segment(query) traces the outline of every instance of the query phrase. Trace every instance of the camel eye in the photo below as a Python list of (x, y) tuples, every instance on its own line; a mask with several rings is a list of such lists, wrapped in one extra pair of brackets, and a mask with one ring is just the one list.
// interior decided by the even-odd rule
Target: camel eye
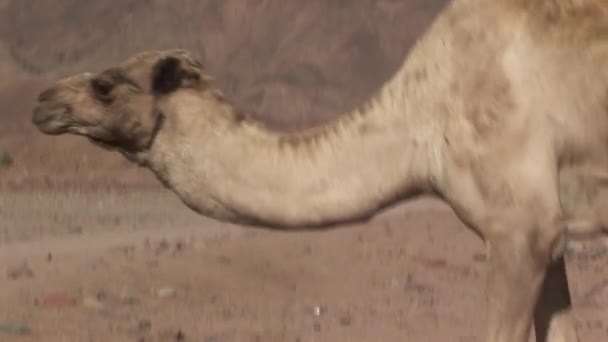
[(109, 100), (111, 91), (113, 90), (114, 86), (112, 83), (99, 79), (94, 79), (91, 83), (92, 88), (96, 96), (98, 96), (101, 100), (105, 101)]

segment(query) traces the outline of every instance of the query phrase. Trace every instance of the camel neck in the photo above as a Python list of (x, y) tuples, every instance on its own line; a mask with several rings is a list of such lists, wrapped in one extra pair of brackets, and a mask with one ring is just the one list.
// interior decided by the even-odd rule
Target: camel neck
[[(404, 92), (398, 92), (394, 83), (404, 80), (394, 79), (383, 87), (377, 95), (352, 112), (343, 114), (336, 120), (325, 125), (295, 134), (279, 133), (248, 121), (231, 121), (230, 107), (207, 101), (179, 99), (181, 111), (165, 114), (167, 121), (157, 139), (149, 164), (155, 173), (172, 188), (185, 203), (198, 212), (222, 220), (240, 223), (257, 223), (269, 226), (290, 227), (323, 225), (363, 219), (411, 192), (429, 189), (429, 156), (433, 155), (433, 143), (426, 138), (435, 135), (427, 131), (433, 127), (420, 124), (408, 109)], [(211, 113), (221, 107), (223, 113)]]

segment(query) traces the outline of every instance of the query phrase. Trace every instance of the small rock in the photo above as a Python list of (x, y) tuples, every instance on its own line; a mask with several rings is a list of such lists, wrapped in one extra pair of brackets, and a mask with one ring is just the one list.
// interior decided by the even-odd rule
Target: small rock
[(142, 319), (134, 322), (133, 325), (128, 328), (128, 332), (132, 334), (137, 334), (146, 332), (151, 330), (152, 324), (150, 320), (146, 319)]
[(608, 247), (603, 245), (594, 249), (590, 254), (591, 259), (595, 260), (596, 259), (604, 257), (607, 253), (608, 255)]
[(146, 237), (144, 240), (143, 245), (145, 250), (150, 250), (151, 248), (151, 242), (149, 237)]
[(203, 338), (203, 342), (219, 342), (221, 338), (220, 336), (213, 334), (215, 335), (210, 335), (206, 336)]
[(24, 278), (31, 278), (35, 275), (34, 274), (32, 270), (26, 262), (23, 263), (13, 268), (12, 268), (7, 271), (7, 277), (11, 280), (16, 280)]
[(320, 332), (321, 330), (321, 324), (317, 322), (316, 321), (313, 325), (313, 330), (316, 332)]
[(139, 298), (135, 295), (133, 290), (127, 288), (123, 288), (120, 292), (118, 296), (118, 300), (120, 304), (125, 305), (136, 305), (140, 303), (141, 302)]
[(157, 297), (162, 299), (167, 298), (174, 297), (176, 294), (176, 290), (170, 287), (165, 287), (158, 289), (156, 292)]
[(583, 244), (570, 241), (568, 241), (566, 245), (565, 253), (566, 257), (574, 257), (584, 252)]
[(4, 323), (0, 323), (0, 331), (8, 334), (17, 335), (27, 335), (31, 333), (31, 329), (27, 326), (23, 324), (19, 323), (11, 322), (2, 322)]
[(163, 253), (169, 249), (170, 247), (170, 246), (169, 242), (165, 239), (163, 238), (160, 242), (156, 248), (154, 252), (157, 255), (159, 255)]
[(83, 298), (83, 303), (82, 303), (84, 307), (91, 309), (99, 310), (104, 308), (104, 305), (98, 298), (90, 296), (87, 296)]
[(107, 300), (108, 296), (108, 294), (102, 289), (100, 289), (100, 290), (96, 292), (95, 297), (96, 300), (100, 302), (103, 302)]
[(485, 254), (479, 253), (475, 253), (473, 256), (473, 260), (476, 262), (485, 262), (487, 258)]
[(320, 306), (314, 306), (313, 309), (313, 315), (318, 317), (326, 311), (324, 307)]
[(218, 258), (218, 260), (221, 264), (225, 265), (229, 265), (232, 264), (232, 259), (224, 255), (220, 255)]
[(152, 268), (157, 268), (159, 265), (159, 261), (157, 260), (147, 260), (146, 262), (146, 266)]
[(124, 296), (120, 298), (120, 303), (124, 305), (136, 305), (140, 303), (140, 301), (137, 297), (133, 296)]
[(183, 251), (185, 248), (186, 244), (184, 240), (180, 238), (179, 238), (175, 240), (174, 247), (174, 253), (177, 253)]
[(6, 168), (10, 167), (13, 163), (13, 159), (12, 158), (7, 152), (4, 152), (0, 151), (0, 168)]
[[(174, 342), (185, 342), (186, 340), (185, 334), (180, 330), (179, 329), (176, 333), (174, 330), (166, 330), (159, 333), (159, 341)], [(216, 336), (214, 335), (210, 335), (203, 337), (202, 341), (208, 341), (209, 336)]]
[(311, 255), (313, 251), (312, 246), (308, 245), (306, 246), (305, 246), (303, 250), (303, 254), (307, 255)]
[(342, 316), (339, 320), (340, 325), (343, 326), (348, 326), (352, 325), (352, 317), (347, 315), (346, 316)]
[(446, 267), (447, 265), (447, 261), (443, 259), (439, 258), (431, 258), (427, 260), (426, 261), (425, 263), (428, 268), (435, 269), (441, 269)]
[(421, 293), (426, 292), (432, 292), (433, 288), (432, 287), (418, 282), (414, 280), (414, 278), (412, 274), (408, 274), (406, 280), (405, 284), (403, 285), (403, 289), (407, 291), (412, 291)]
[(40, 300), (39, 304), (44, 307), (53, 308), (59, 308), (73, 306), (77, 303), (75, 300), (67, 295), (60, 293), (53, 293), (47, 295)]
[(82, 226), (78, 225), (72, 225), (67, 228), (67, 230), (69, 234), (80, 235), (82, 234), (84, 230)]

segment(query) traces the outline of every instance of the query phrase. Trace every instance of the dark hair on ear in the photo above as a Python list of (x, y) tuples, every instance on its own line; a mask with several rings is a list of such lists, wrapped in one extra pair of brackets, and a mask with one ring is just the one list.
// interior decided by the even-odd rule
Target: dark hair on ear
[(166, 94), (178, 89), (181, 85), (183, 75), (183, 71), (180, 59), (173, 56), (169, 56), (161, 59), (155, 65), (152, 74), (152, 89), (155, 93), (162, 94)]

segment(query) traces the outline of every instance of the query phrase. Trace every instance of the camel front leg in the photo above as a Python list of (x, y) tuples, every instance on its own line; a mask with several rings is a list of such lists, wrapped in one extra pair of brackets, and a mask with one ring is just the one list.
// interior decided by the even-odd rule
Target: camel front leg
[(529, 335), (535, 303), (539, 294), (544, 274), (543, 269), (531, 252), (525, 241), (519, 241), (514, 237), (508, 236), (501, 239), (488, 241), (489, 259), (487, 281), (487, 342), (527, 342)]
[(487, 300), (488, 305), (487, 342), (527, 342), (530, 334), (535, 307), (542, 289), (543, 281), (551, 260), (560, 243), (560, 230), (550, 226), (530, 226), (530, 230), (524, 226), (525, 229), (501, 227), (500, 234), (494, 234), (486, 239), (489, 257)]
[(541, 293), (537, 305), (534, 317), (534, 322), (536, 338), (536, 342), (577, 342), (578, 338), (574, 326), (573, 318), (571, 314), (571, 300), (566, 271), (565, 258), (562, 256), (550, 265), (542, 287)]

